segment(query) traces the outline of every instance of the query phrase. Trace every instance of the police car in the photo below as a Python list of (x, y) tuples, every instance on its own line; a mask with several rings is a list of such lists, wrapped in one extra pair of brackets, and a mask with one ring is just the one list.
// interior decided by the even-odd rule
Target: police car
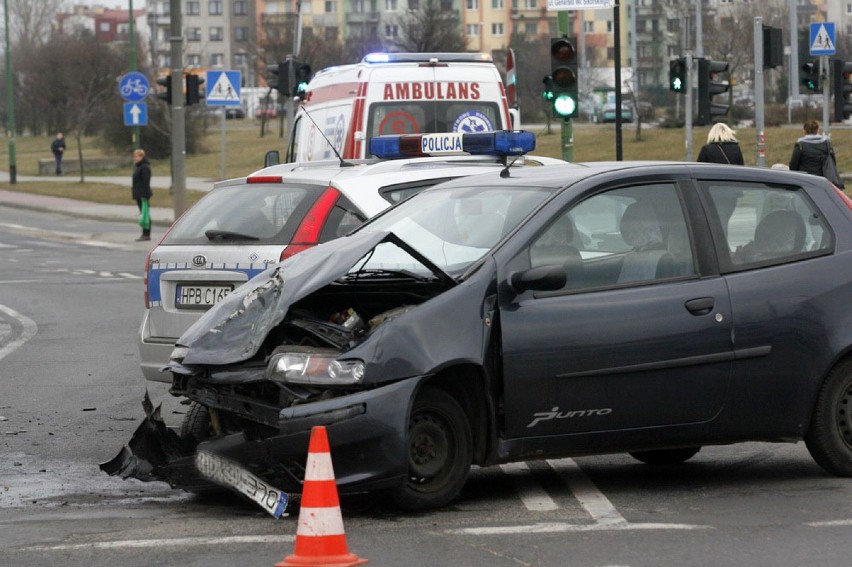
[(243, 178), (223, 181), (173, 224), (156, 247), (148, 254), (145, 264), (145, 311), (138, 336), (142, 372), (147, 380), (170, 382), (172, 376), (159, 370), (167, 363), (177, 338), (209, 309), (242, 284), (271, 266), (305, 249), (346, 234), (372, 216), (419, 191), (443, 181), (505, 168), (524, 168), (531, 165), (564, 164), (562, 160), (521, 155), (535, 148), (535, 138), (530, 132), (502, 131), (489, 133), (380, 136), (371, 141), (371, 153), (381, 159), (300, 163), (270, 166)]

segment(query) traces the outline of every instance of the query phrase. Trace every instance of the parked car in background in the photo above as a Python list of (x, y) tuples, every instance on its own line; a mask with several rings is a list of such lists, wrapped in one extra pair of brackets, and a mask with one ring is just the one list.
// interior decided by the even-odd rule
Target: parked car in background
[(615, 162), (509, 169), (459, 179), (425, 189), (371, 219), (354, 232), (288, 258), (227, 297), (179, 338), (169, 365), (172, 394), (192, 399), (196, 410), (180, 438), (152, 411), (134, 435), (134, 444), (103, 469), (184, 487), (201, 484), (193, 460), (196, 449), (228, 459), (282, 490), (300, 492), (310, 428), (325, 425), (341, 493), (378, 491), (400, 508), (418, 510), (444, 506), (459, 495), (471, 466), (622, 451), (654, 465), (675, 465), (691, 458), (704, 446), (750, 441), (803, 442), (818, 465), (834, 476), (852, 475), (852, 200), (822, 177), (777, 170), (709, 164)]
[(226, 108), (226, 119), (242, 119), (246, 117), (245, 109), (241, 107), (236, 107), (234, 108)]
[[(615, 104), (607, 103), (609, 104), (604, 105), (599, 113), (598, 122), (605, 123), (615, 123), (617, 115)], [(632, 107), (626, 104), (622, 104), (621, 120), (625, 123), (629, 123), (633, 121), (634, 117)]]
[[(147, 256), (145, 264), (145, 310), (139, 333), (139, 351), (143, 375), (149, 380), (171, 382), (171, 375), (159, 371), (168, 361), (176, 339), (208, 310), (243, 283), (280, 261), (305, 249), (344, 235), (373, 215), (427, 187), (454, 178), (504, 169), (506, 150), (493, 144), (473, 149), (478, 155), (439, 155), (432, 157), (419, 149), (420, 137), (404, 137), (410, 141), (409, 149), (380, 147), (382, 158), (347, 162), (332, 161), (279, 165), (263, 169), (248, 176), (217, 183), (213, 190), (176, 221)], [(564, 163), (560, 160), (527, 156), (512, 163), (513, 172), (534, 165)], [(534, 139), (530, 133), (512, 133), (506, 139), (509, 143), (521, 136), (534, 147)], [(491, 133), (465, 139), (492, 141), (497, 134)]]

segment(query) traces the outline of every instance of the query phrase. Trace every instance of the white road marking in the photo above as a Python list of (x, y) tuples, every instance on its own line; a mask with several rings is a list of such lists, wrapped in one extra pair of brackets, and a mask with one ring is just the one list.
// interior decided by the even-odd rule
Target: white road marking
[(583, 507), (598, 524), (627, 524), (626, 520), (616, 509), (606, 497), (590, 480), (582, 471), (573, 459), (566, 458), (555, 460), (547, 460), (548, 464), (554, 469), (569, 487), (576, 498)]
[(832, 521), (812, 522), (808, 522), (804, 524), (812, 527), (827, 527), (848, 526), (852, 526), (852, 519), (848, 520), (838, 520)]
[(295, 541), (295, 535), (256, 535), (254, 536), (195, 537), (163, 539), (133, 540), (106, 541), (75, 544), (65, 544), (49, 546), (34, 546), (19, 548), (19, 551), (61, 551), (87, 549), (109, 549), (167, 547), (197, 546), (263, 543), (290, 543)]
[(138, 275), (124, 272), (121, 272), (116, 275), (126, 278), (131, 279), (143, 279), (143, 276)]
[(0, 347), (0, 361), (2, 359), (24, 344), (37, 333), (37, 325), (30, 319), (3, 305), (0, 305), (0, 310), (20, 322), (23, 327), (23, 331), (20, 336), (11, 341), (4, 346)]
[(528, 525), (490, 527), (466, 528), (451, 530), (445, 530), (445, 533), (457, 535), (490, 535), (552, 533), (611, 531), (669, 530), (690, 530), (715, 529), (711, 526), (682, 524), (647, 523), (601, 524), (574, 524), (559, 522), (539, 523)]
[(528, 466), (525, 462), (517, 462), (504, 464), (500, 466), (504, 473), (511, 476), (517, 480), (517, 489), (519, 497), (528, 510), (538, 512), (555, 510), (559, 508), (557, 504), (540, 486), (529, 479), (530, 470)]

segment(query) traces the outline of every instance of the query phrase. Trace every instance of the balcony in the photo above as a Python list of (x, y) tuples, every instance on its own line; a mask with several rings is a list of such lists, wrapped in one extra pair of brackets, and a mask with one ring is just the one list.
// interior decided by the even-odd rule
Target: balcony
[(377, 11), (371, 11), (369, 12), (350, 12), (346, 14), (345, 19), (347, 24), (374, 23), (380, 21), (380, 13)]
[(262, 14), (262, 21), (263, 25), (270, 25), (274, 26), (279, 25), (292, 25), (296, 20), (296, 13), (288, 13), (268, 14)]
[(313, 14), (312, 18), (312, 22), (313, 26), (318, 27), (336, 27), (338, 24), (338, 17), (336, 13), (326, 13), (322, 14)]

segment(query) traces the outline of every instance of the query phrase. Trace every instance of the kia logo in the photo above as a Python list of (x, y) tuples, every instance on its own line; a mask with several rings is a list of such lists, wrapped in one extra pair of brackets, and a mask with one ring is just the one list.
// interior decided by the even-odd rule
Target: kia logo
[(207, 261), (207, 258), (203, 255), (198, 255), (193, 257), (192, 262), (193, 266), (202, 266), (206, 265)]

